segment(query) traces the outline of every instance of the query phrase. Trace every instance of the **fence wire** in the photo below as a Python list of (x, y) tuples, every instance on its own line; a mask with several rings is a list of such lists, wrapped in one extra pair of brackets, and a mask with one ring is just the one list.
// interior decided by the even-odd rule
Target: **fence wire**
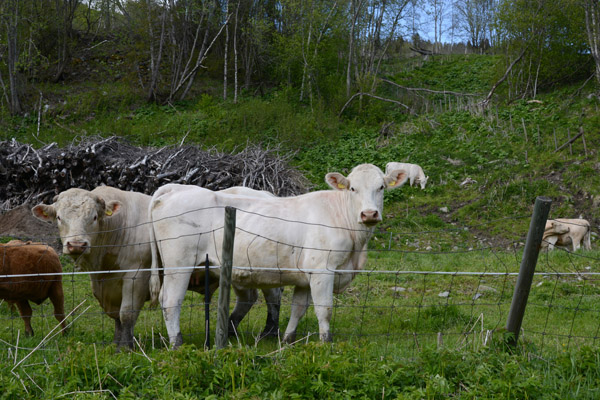
[[(375, 231), (368, 247), (358, 251), (368, 252), (368, 260), (363, 271), (335, 271), (336, 275), (354, 274), (355, 278), (348, 288), (335, 296), (331, 324), (334, 341), (366, 340), (380, 343), (385, 352), (392, 347), (402, 347), (413, 354), (428, 345), (467, 348), (485, 346), (505, 325), (519, 268), (522, 246), (518, 241), (497, 245), (474, 234), (492, 226), (496, 221), (486, 223), (433, 230), (400, 232)], [(110, 282), (119, 286), (126, 280), (132, 279), (131, 302), (137, 289), (146, 290), (149, 268), (127, 268), (116, 271), (80, 271), (63, 257), (64, 272), (13, 273), (7, 254), (9, 248), (26, 247), (30, 244), (14, 242), (0, 246), (2, 266), (0, 272), (0, 343), (0, 349), (8, 359), (37, 348), (42, 354), (59, 351), (62, 346), (101, 344), (108, 345), (114, 340), (115, 322), (111, 317), (120, 314), (114, 305), (101, 308), (98, 299), (108, 302), (116, 294), (103, 291)], [(540, 354), (550, 350), (568, 350), (581, 345), (598, 346), (600, 335), (600, 285), (600, 259), (595, 251), (574, 251), (559, 248), (540, 253), (521, 334), (522, 340), (533, 345)], [(7, 293), (20, 284), (44, 283), (61, 281), (63, 287), (65, 311), (70, 326), (66, 335), (44, 340), (57, 326), (52, 305), (47, 300), (33, 306), (32, 324), (35, 336), (25, 338), (21, 316), (9, 306), (13, 303)], [(206, 332), (204, 317), (203, 265), (177, 267), (178, 273), (193, 273), (181, 312), (181, 327), (185, 343), (194, 343), (202, 348)], [(135, 328), (136, 345), (142, 348), (168, 348), (168, 338), (160, 309), (151, 309), (146, 305), (141, 309), (127, 311), (139, 314)], [(240, 325), (232, 341), (253, 344), (275, 340), (259, 338), (267, 311), (262, 296)], [(233, 265), (236, 270), (264, 271), (280, 275), (293, 272), (306, 272), (310, 277), (334, 272), (330, 267), (311, 269), (305, 267), (276, 265), (268, 270), (251, 261), (248, 266)], [(296, 336), (304, 340), (318, 340), (318, 321), (310, 310), (300, 322)], [(287, 323), (292, 305), (292, 288), (286, 288), (283, 293), (279, 326), (282, 334)], [(123, 247), (121, 251), (139, 250), (145, 243), (115, 243), (89, 247), (94, 251)], [(284, 246), (295, 246), (239, 227), (236, 231)], [(216, 326), (216, 302), (212, 299), (210, 327)], [(321, 229), (346, 229), (342, 227), (318, 224)], [(103, 283), (92, 293), (90, 281)], [(332, 253), (340, 250), (322, 248), (312, 249)], [(277, 219), (304, 226), (307, 222)], [(144, 229), (145, 223), (124, 229)], [(516, 216), (502, 219), (521, 220), (528, 217)], [(526, 232), (515, 232), (515, 236), (525, 237)], [(465, 235), (475, 236), (475, 240), (465, 240)], [(211, 231), (196, 234), (215, 234)]]

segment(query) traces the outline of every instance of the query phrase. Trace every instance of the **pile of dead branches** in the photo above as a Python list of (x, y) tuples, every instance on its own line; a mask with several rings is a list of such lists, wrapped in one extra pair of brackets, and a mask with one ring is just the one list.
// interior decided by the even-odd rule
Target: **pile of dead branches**
[(12, 140), (0, 142), (0, 211), (5, 211), (25, 203), (51, 202), (55, 195), (69, 188), (76, 187), (90, 190), (101, 185), (113, 186), (124, 190), (151, 194), (159, 187), (168, 183), (192, 184), (219, 191), (232, 186), (242, 186), (269, 191), (279, 196), (287, 196), (303, 193), (308, 189), (308, 183), (300, 173), (287, 165), (291, 154), (283, 155), (276, 149), (263, 149), (251, 144), (240, 152), (234, 154), (222, 153), (215, 150), (203, 150), (196, 146), (169, 146), (158, 148), (134, 146), (121, 138), (111, 137), (106, 139), (96, 138), (87, 138), (62, 149), (54, 143), (38, 148)]

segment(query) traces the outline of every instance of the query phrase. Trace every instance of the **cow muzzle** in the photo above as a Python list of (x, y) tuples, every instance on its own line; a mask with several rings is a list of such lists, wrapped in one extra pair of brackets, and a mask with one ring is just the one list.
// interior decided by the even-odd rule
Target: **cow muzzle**
[(89, 244), (85, 241), (67, 241), (66, 245), (64, 246), (66, 251), (64, 251), (66, 254), (77, 255), (83, 254), (89, 252), (90, 248)]
[(380, 222), (381, 218), (380, 213), (376, 210), (366, 210), (361, 212), (360, 216), (361, 220), (362, 223), (368, 226), (374, 225)]

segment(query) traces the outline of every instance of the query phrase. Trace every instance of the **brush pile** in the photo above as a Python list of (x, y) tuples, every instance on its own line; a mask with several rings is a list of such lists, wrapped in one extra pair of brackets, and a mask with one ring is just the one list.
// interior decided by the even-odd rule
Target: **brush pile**
[(235, 186), (245, 186), (255, 189), (266, 190), (280, 196), (296, 195), (307, 191), (308, 183), (301, 173), (286, 165), (291, 155), (283, 155), (276, 149), (263, 149), (250, 144), (239, 153), (231, 154), (210, 150), (203, 150), (196, 146), (137, 147), (118, 137), (103, 138), (85, 138), (62, 149), (54, 142), (38, 149), (16, 141), (0, 141), (0, 213), (26, 203), (50, 203), (56, 194), (73, 187), (91, 190), (100, 185), (107, 185), (125, 190), (151, 194), (159, 187), (168, 183), (193, 184), (213, 190), (220, 190)]

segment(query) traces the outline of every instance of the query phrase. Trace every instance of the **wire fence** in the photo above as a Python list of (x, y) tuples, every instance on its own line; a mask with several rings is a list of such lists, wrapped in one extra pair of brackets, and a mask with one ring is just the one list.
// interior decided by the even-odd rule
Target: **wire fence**
[[(331, 324), (334, 341), (366, 340), (380, 344), (383, 354), (393, 347), (412, 354), (429, 345), (459, 348), (478, 348), (486, 345), (505, 328), (522, 256), (522, 241), (495, 244), (476, 233), (491, 229), (498, 220), (485, 223), (442, 229), (400, 232), (380, 230), (374, 232), (368, 247), (360, 250), (368, 253), (368, 260), (361, 271), (335, 271), (337, 277), (352, 273), (354, 281), (342, 292), (334, 296)], [(15, 273), (9, 251), (28, 248), (31, 243), (11, 242), (0, 247), (0, 294), (3, 299), (0, 303), (0, 350), (10, 359), (34, 350), (43, 354), (55, 352), (64, 346), (100, 344), (109, 345), (115, 338), (115, 318), (119, 313), (119, 294), (108, 288), (121, 288), (125, 280), (131, 280), (130, 300), (140, 292), (147, 292), (149, 268), (124, 268), (118, 271), (80, 271), (63, 255), (64, 272)], [(572, 251), (566, 247), (551, 251), (541, 251), (521, 331), (521, 339), (541, 355), (550, 350), (568, 350), (581, 345), (597, 346), (600, 335), (600, 258), (597, 251)], [(204, 346), (207, 329), (204, 312), (205, 303), (203, 265), (178, 267), (179, 273), (191, 274), (189, 287), (181, 309), (181, 327), (184, 342)], [(33, 306), (31, 321), (34, 337), (25, 337), (23, 320), (10, 305), (16, 302), (8, 296), (15, 287), (29, 286), (41, 294), (41, 287), (52, 282), (62, 283), (68, 333), (61, 336), (53, 305), (47, 300)], [(126, 311), (138, 315), (134, 335), (135, 345), (143, 349), (168, 347), (168, 338), (160, 309), (151, 309), (145, 304), (144, 308)], [(261, 297), (240, 324), (231, 341), (274, 348), (280, 344), (278, 340), (260, 338), (268, 308)], [(284, 266), (277, 264), (268, 269), (252, 265), (234, 265), (234, 270), (255, 273), (265, 271), (277, 275), (302, 272), (308, 273), (309, 278), (334, 272), (329, 267), (308, 270), (297, 265)], [(318, 319), (310, 309), (300, 323), (297, 334), (298, 342), (319, 340)], [(279, 326), (282, 333), (290, 317), (293, 290), (286, 288), (282, 296)], [(119, 251), (138, 251), (147, 243), (90, 245), (90, 251), (104, 251), (121, 247)], [(239, 228), (236, 232), (275, 242), (279, 246), (294, 246), (294, 244), (266, 237), (251, 229)], [(217, 314), (214, 299), (211, 306), (209, 331), (215, 324)], [(505, 217), (520, 225), (530, 217)], [(279, 223), (307, 224), (304, 222), (279, 219)], [(345, 229), (319, 224), (322, 229)], [(319, 248), (318, 251), (331, 252), (336, 249)], [(525, 237), (525, 230), (514, 235)], [(215, 236), (214, 230), (202, 233)], [(133, 228), (144, 229), (145, 223)]]

